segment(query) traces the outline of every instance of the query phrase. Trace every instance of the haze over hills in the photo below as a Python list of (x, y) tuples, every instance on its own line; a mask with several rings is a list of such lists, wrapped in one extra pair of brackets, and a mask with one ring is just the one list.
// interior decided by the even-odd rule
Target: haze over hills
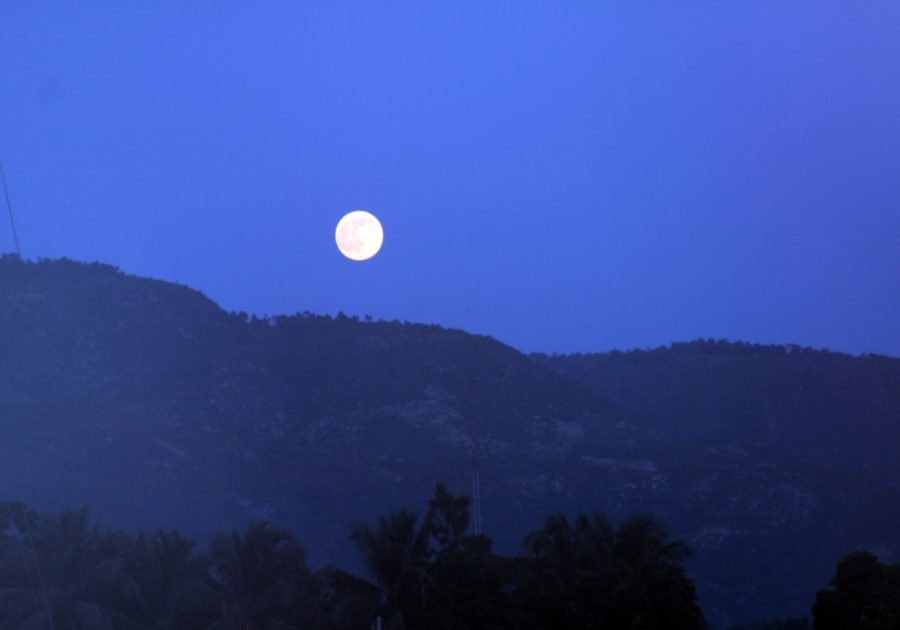
[(124, 275), (112, 267), (61, 260), (31, 263), (9, 256), (0, 259), (0, 498), (21, 499), (35, 507), (51, 509), (87, 503), (110, 524), (130, 528), (180, 527), (194, 533), (243, 527), (249, 518), (265, 518), (294, 529), (315, 564), (357, 565), (347, 537), (351, 524), (394, 507), (420, 507), (440, 479), (459, 492), (469, 491), (474, 445), (480, 443), (484, 528), (502, 550), (512, 551), (549, 512), (600, 509), (616, 518), (645, 510), (659, 516), (697, 551), (691, 567), (707, 618), (718, 624), (807, 613), (815, 590), (824, 587), (840, 554), (861, 545), (895, 559), (900, 550), (900, 462), (900, 359), (876, 356), (857, 357), (795, 348), (696, 341), (651, 351), (567, 356), (527, 356), (492, 339), (434, 326), (303, 314), (262, 320), (226, 312), (188, 287)]

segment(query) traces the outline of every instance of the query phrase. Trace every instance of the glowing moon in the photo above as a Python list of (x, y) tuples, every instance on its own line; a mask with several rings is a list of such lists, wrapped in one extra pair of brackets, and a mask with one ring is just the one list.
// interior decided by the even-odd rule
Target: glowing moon
[(383, 243), (383, 230), (381, 224), (375, 216), (368, 212), (360, 210), (355, 210), (343, 216), (337, 225), (335, 236), (337, 247), (344, 256), (354, 261), (363, 261), (371, 258), (378, 253)]

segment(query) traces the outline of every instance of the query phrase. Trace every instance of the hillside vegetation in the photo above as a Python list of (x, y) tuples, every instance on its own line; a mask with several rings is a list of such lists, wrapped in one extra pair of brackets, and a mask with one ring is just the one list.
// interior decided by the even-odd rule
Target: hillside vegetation
[(250, 519), (263, 519), (293, 532), (306, 548), (310, 564), (363, 568), (346, 538), (353, 525), (390, 509), (423, 504), (438, 481), (468, 495), (473, 465), (481, 469), (483, 527), (500, 554), (518, 553), (527, 530), (547, 514), (601, 510), (616, 522), (640, 513), (654, 514), (696, 551), (688, 566), (707, 618), (717, 625), (807, 614), (817, 591), (826, 585), (836, 558), (861, 545), (890, 560), (899, 550), (900, 506), (896, 458), (900, 421), (900, 360), (883, 357), (851, 357), (823, 351), (698, 342), (653, 351), (565, 357), (527, 356), (494, 340), (436, 326), (303, 314), (261, 319), (224, 311), (188, 287), (125, 275), (110, 266), (61, 260), (32, 263), (6, 256), (0, 264), (0, 498), (21, 499), (37, 509), (54, 511), (87, 503), (110, 525), (133, 529), (179, 528), (202, 539), (208, 532), (242, 530)]

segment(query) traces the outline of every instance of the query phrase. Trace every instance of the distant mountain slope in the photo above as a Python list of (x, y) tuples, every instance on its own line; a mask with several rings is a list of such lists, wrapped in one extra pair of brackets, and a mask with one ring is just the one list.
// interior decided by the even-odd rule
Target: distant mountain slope
[[(599, 435), (608, 443), (633, 439), (616, 410), (523, 355), (490, 339), (430, 326), (301, 315), (262, 321), (225, 313), (196, 291), (168, 283), (125, 276), (110, 266), (59, 261), (27, 263), (10, 256), (0, 260), (0, 410), (5, 428), (2, 491), (52, 506), (86, 500), (131, 525), (160, 522), (208, 529), (213, 516), (224, 526), (241, 525), (251, 514), (304, 526), (334, 550), (312, 556), (339, 561), (335, 553), (353, 554), (345, 540), (350, 522), (391, 506), (418, 505), (440, 478), (467, 490), (472, 466), (471, 441), (481, 440), (487, 493), (519, 480), (511, 473), (524, 468), (525, 477), (550, 478), (564, 462), (565, 446), (585, 435)], [(517, 507), (550, 503), (542, 493)], [(539, 461), (519, 457), (523, 451), (543, 453)], [(517, 542), (520, 531), (507, 536)]]
[(703, 340), (650, 350), (562, 356), (534, 355), (538, 362), (585, 386), (599, 396), (635, 413), (645, 428), (666, 432), (694, 443), (714, 444), (724, 442), (766, 446), (781, 455), (808, 464), (851, 471), (871, 471), (900, 482), (900, 359), (874, 355), (854, 356), (794, 346), (770, 346)]
[[(895, 359), (833, 357), (833, 363), (804, 372), (799, 384), (830, 395), (826, 423), (835, 437), (804, 436), (819, 397), (799, 395), (784, 353), (754, 358), (752, 366), (661, 353), (615, 363), (600, 357), (528, 357), (489, 338), (432, 326), (303, 315), (261, 320), (224, 312), (201, 294), (186, 287), (124, 275), (110, 266), (62, 261), (31, 263), (5, 256), (0, 259), (0, 498), (20, 498), (41, 509), (88, 503), (112, 524), (131, 527), (179, 526), (193, 533), (244, 526), (249, 518), (263, 517), (294, 528), (315, 563), (358, 566), (347, 536), (352, 523), (392, 508), (421, 506), (439, 479), (462, 493), (469, 489), (474, 443), (480, 442), (484, 527), (502, 550), (512, 550), (547, 512), (602, 508), (615, 518), (644, 510), (659, 515), (698, 550), (692, 565), (707, 616), (720, 623), (805, 613), (816, 588), (824, 586), (838, 556), (856, 544), (896, 552), (900, 525), (900, 497), (889, 461), (874, 444), (893, 445), (895, 423), (882, 415), (900, 388)], [(842, 433), (859, 429), (862, 416), (868, 429), (851, 440), (847, 466), (803, 450), (818, 439), (831, 447)]]

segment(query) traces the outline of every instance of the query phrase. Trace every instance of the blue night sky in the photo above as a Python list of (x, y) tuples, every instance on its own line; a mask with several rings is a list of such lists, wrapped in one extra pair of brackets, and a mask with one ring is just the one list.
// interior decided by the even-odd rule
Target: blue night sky
[[(553, 2), (356, 3), (350, 2), (50, 2), (3, 0), (0, 4), (0, 147), (25, 258), (64, 257), (115, 264), (124, 271), (189, 284), (228, 309), (275, 315), (306, 310), (435, 323), (495, 337), (524, 351), (590, 351), (649, 346), (701, 337), (809, 345), (846, 351), (900, 353), (900, 2), (563, 3)], [(367, 263), (348, 262), (334, 247), (334, 226), (343, 213), (360, 208), (376, 213), (386, 229), (385, 247)], [(0, 251), (14, 249), (6, 216), (0, 225)]]

